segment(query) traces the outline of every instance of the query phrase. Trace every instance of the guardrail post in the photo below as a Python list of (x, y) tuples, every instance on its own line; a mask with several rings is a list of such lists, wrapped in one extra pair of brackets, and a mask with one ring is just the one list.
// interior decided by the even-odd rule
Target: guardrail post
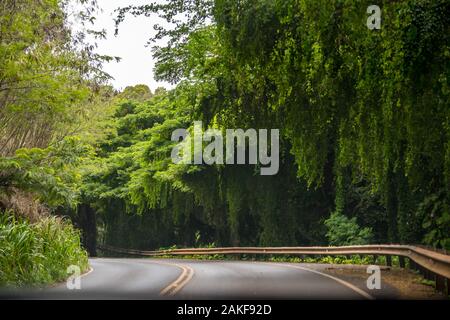
[(424, 275), (425, 279), (433, 281), (435, 280), (434, 274), (430, 271), (428, 269), (424, 268)]
[(424, 278), (425, 274), (424, 269), (421, 265), (417, 264), (415, 264), (416, 265), (416, 269)]
[(399, 262), (400, 269), (401, 268), (405, 268), (405, 258), (402, 256), (398, 256)]
[(449, 295), (450, 295), (450, 280), (448, 277), (446, 280), (446, 294)]
[(373, 258), (372, 263), (374, 264), (378, 264), (379, 260), (379, 256), (378, 255), (374, 255), (372, 256)]
[(409, 259), (409, 266), (411, 270), (417, 270), (417, 264), (411, 259)]
[(392, 266), (392, 259), (390, 255), (386, 255), (386, 265), (388, 266)]
[(373, 264), (377, 264), (378, 256), (379, 255), (372, 255), (371, 257), (372, 259), (371, 260)]
[(441, 276), (436, 274), (436, 290), (440, 292), (445, 293), (446, 285), (445, 281), (446, 282), (444, 277)]

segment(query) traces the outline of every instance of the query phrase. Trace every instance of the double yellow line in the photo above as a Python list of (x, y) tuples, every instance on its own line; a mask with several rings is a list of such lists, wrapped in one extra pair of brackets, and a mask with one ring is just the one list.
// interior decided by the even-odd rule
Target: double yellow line
[(166, 287), (160, 291), (160, 295), (163, 296), (173, 296), (177, 293), (191, 280), (194, 275), (194, 270), (190, 267), (189, 266), (172, 263), (156, 262), (158, 263), (171, 266), (175, 266), (181, 269), (183, 271), (182, 272), (178, 278)]

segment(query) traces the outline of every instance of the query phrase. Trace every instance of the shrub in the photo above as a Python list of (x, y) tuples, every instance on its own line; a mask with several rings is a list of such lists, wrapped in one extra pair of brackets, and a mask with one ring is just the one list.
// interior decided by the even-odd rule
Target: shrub
[(79, 232), (75, 229), (69, 221), (56, 217), (48, 217), (36, 223), (32, 223), (22, 218), (15, 217), (10, 211), (0, 213), (0, 286), (26, 286), (53, 283), (64, 280), (68, 275), (66, 271), (69, 265), (78, 265), (84, 272), (88, 267), (88, 260), (87, 253), (81, 248)]
[(325, 224), (328, 229), (328, 231), (326, 235), (329, 241), (329, 244), (338, 246), (345, 245), (359, 245), (366, 244), (370, 243), (373, 237), (372, 230), (371, 228), (362, 228), (357, 224), (355, 216), (350, 219), (342, 214), (336, 212), (331, 214), (330, 218), (325, 221)]

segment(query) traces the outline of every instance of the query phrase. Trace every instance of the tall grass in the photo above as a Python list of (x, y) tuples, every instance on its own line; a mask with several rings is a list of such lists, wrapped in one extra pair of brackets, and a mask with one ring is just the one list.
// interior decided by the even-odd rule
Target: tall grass
[(66, 272), (69, 265), (78, 265), (84, 272), (88, 267), (87, 253), (81, 248), (79, 232), (69, 222), (57, 217), (47, 217), (36, 223), (31, 223), (26, 220), (16, 217), (10, 212), (0, 212), (0, 286), (28, 286), (46, 284), (64, 280), (68, 276)]

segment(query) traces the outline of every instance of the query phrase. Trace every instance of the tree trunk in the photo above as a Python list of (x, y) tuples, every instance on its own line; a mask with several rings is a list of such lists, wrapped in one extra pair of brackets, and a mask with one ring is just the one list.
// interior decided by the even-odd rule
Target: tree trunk
[(96, 248), (97, 242), (97, 237), (96, 218), (95, 211), (87, 204), (81, 204), (78, 208), (78, 223), (81, 229), (82, 235), (82, 244), (89, 254), (89, 256), (93, 257), (97, 256)]

